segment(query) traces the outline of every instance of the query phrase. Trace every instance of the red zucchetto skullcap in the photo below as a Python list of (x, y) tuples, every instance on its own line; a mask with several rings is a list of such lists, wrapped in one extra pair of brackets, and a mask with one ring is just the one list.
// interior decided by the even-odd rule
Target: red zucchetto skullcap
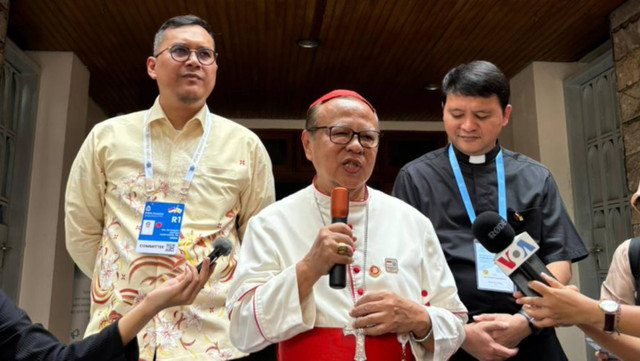
[(342, 89), (338, 89), (330, 92), (322, 96), (311, 104), (308, 109), (307, 114), (310, 109), (319, 104), (321, 104), (338, 97), (352, 97), (360, 100), (367, 104), (374, 113), (376, 113), (375, 108), (363, 97), (359, 94), (354, 91)]

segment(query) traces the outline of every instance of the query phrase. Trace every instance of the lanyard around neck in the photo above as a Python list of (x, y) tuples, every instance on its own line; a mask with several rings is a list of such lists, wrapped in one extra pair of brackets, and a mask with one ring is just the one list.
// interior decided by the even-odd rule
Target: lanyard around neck
[[(473, 224), (476, 216), (463, 176), (458, 162), (453, 149), (453, 145), (450, 143), (448, 153), (449, 159), (464, 206), (471, 222)], [(506, 194), (505, 187), (506, 189), (502, 150), (500, 150), (495, 159), (498, 190), (498, 205), (499, 215), (504, 219), (506, 219), (507, 210), (506, 203)]]
[[(203, 133), (190, 161), (188, 169), (185, 175), (183, 183), (180, 189), (179, 199), (180, 203), (184, 202), (195, 173), (198, 164), (203, 155), (210, 130), (211, 119), (211, 115), (207, 110)], [(150, 124), (148, 121), (150, 109), (146, 111), (143, 120), (144, 125), (143, 130), (144, 164), (145, 174), (145, 192), (147, 196), (147, 200), (151, 198), (151, 193), (155, 190), (155, 185), (153, 179), (152, 146)]]

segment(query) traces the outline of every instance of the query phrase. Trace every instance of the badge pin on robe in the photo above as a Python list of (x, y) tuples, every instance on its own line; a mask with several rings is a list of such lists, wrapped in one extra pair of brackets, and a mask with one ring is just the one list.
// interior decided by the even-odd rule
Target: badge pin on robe
[(510, 223), (514, 226), (520, 226), (524, 221), (524, 217), (517, 211), (510, 208), (508, 208), (507, 213), (509, 221), (514, 223)]
[(371, 277), (376, 278), (381, 275), (381, 270), (378, 266), (374, 265), (372, 265), (369, 269), (369, 273)]
[(398, 273), (398, 263), (397, 259), (391, 258), (385, 258), (385, 268), (386, 272), (391, 273)]

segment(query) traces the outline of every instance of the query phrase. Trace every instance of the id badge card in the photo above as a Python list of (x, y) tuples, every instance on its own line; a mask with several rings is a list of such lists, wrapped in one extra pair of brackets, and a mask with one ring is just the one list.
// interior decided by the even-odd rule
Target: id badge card
[(172, 255), (176, 254), (178, 245), (185, 205), (182, 203), (174, 203), (156, 202), (146, 201), (136, 247), (136, 253)]
[(479, 290), (499, 292), (512, 293), (515, 291), (515, 285), (508, 276), (504, 274), (494, 262), (494, 255), (484, 248), (478, 241), (474, 239), (475, 262), (476, 268), (477, 286)]

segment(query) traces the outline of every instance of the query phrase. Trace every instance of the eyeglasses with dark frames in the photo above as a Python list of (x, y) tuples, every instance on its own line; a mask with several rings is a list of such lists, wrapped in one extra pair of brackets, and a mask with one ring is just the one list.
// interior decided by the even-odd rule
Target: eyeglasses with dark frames
[(180, 44), (176, 44), (166, 48), (154, 55), (154, 57), (157, 57), (169, 49), (169, 53), (172, 59), (178, 62), (186, 62), (191, 57), (191, 53), (195, 53), (198, 61), (201, 65), (205, 66), (213, 64), (217, 59), (218, 53), (211, 49), (205, 47), (194, 50), (192, 50), (188, 47)]
[(380, 139), (383, 135), (380, 131), (374, 130), (366, 130), (357, 132), (348, 127), (342, 126), (323, 126), (319, 127), (312, 127), (306, 130), (312, 132), (322, 129), (329, 129), (329, 137), (330, 141), (336, 144), (343, 145), (349, 144), (352, 140), (354, 136), (357, 136), (358, 141), (362, 147), (371, 149), (372, 148), (376, 148), (379, 144)]

